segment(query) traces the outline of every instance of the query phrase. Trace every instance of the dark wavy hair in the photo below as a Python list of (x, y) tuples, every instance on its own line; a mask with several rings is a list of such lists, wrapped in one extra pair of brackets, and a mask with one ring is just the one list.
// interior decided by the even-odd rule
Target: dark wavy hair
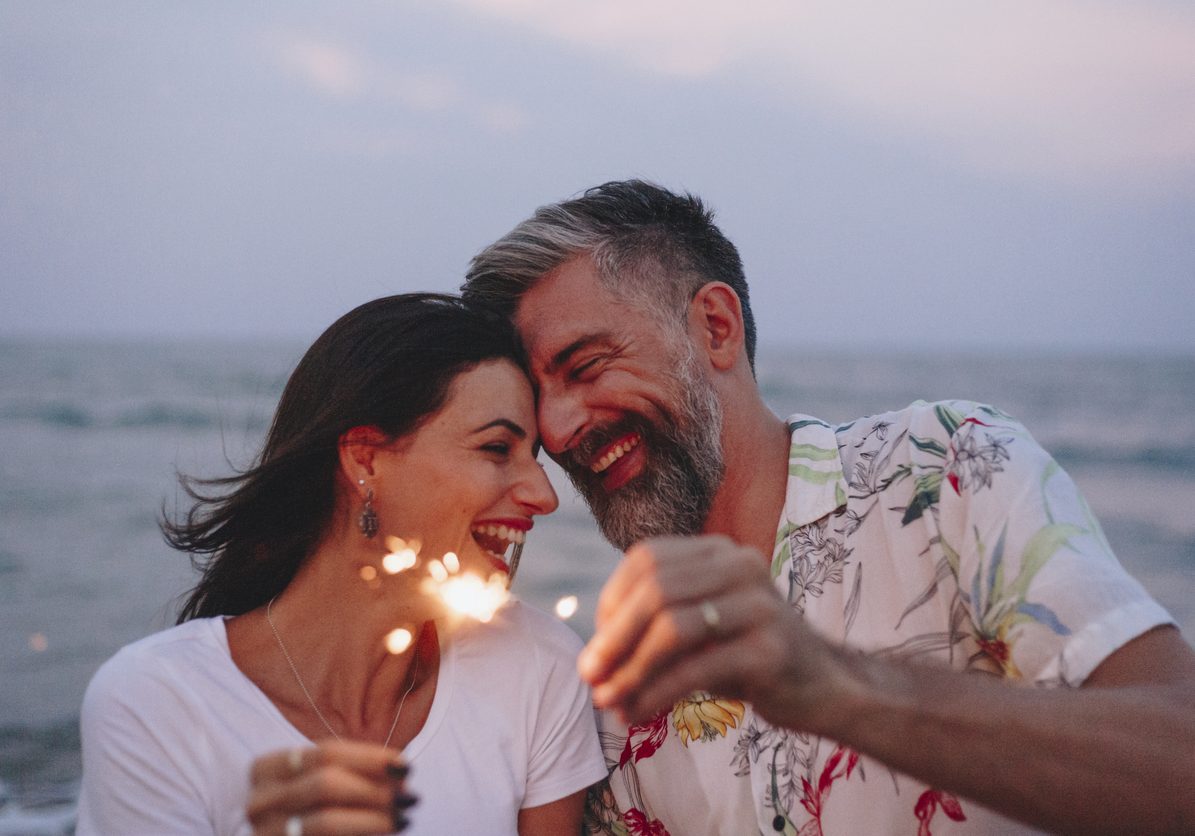
[(354, 426), (376, 426), (393, 439), (411, 433), (443, 406), (453, 379), (485, 360), (508, 359), (525, 370), (523, 351), (506, 318), (482, 306), (449, 295), (418, 293), (385, 297), (363, 304), (338, 319), (310, 347), (288, 379), (262, 450), (250, 469), (224, 478), (198, 479), (179, 474), (180, 484), (194, 503), (183, 517), (172, 521), (164, 510), (160, 527), (170, 546), (189, 553), (202, 578), (186, 597), (177, 622), (200, 617), (241, 614), (261, 606), (283, 590), (321, 541), (333, 518), (340, 435)]

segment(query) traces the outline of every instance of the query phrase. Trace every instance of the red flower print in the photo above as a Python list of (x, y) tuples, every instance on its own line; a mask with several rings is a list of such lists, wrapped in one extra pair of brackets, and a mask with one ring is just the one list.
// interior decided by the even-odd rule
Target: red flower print
[(623, 815), (623, 821), (627, 825), (630, 836), (670, 836), (665, 826), (657, 819), (649, 819), (642, 811), (632, 808)]
[(932, 836), (930, 824), (939, 806), (948, 817), (955, 821), (965, 821), (966, 817), (958, 800), (955, 796), (938, 790), (926, 790), (919, 798), (915, 805), (914, 811), (919, 823), (918, 836)]
[(664, 742), (667, 736), (668, 726), (668, 711), (664, 711), (644, 724), (634, 724), (629, 727), (627, 739), (619, 761), (619, 768), (623, 767), (629, 762), (637, 762), (654, 754)]

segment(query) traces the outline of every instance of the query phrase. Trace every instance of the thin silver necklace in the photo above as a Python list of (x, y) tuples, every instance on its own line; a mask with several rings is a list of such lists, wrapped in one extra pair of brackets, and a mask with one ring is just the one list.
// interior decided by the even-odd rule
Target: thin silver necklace
[[(294, 675), (296, 681), (314, 712), (323, 725), (334, 738), (339, 741), (344, 740), (331, 725), (320, 710), (305, 684), (272, 619), (272, 608), (277, 596), (268, 601), (266, 615), (267, 621), (282, 653)], [(417, 680), (419, 665), (418, 649), (416, 648), (414, 658), (412, 675), (410, 684), (402, 696), (396, 713), (388, 734), (383, 743), (383, 747), (388, 746), (392, 738), (407, 698), (413, 689)]]

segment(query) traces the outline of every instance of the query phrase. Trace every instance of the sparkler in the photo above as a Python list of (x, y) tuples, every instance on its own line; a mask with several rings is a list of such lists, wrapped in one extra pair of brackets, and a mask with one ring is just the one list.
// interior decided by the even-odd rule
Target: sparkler
[[(508, 579), (497, 571), (486, 578), (473, 571), (462, 571), (459, 557), (454, 552), (447, 552), (439, 559), (428, 560), (425, 564), (427, 575), (420, 587), (424, 593), (437, 598), (454, 614), (484, 623), (489, 622), (497, 611), (509, 598)], [(418, 564), (419, 543), (392, 536), (385, 539), (390, 552), (382, 558), (383, 570), (392, 575), (415, 568)], [(397, 650), (393, 649), (398, 643), (392, 644), (391, 639), (400, 629), (387, 635), (387, 646), (391, 653), (402, 653), (411, 642), (408, 630), (406, 642)]]
[(555, 606), (556, 615), (561, 619), (566, 620), (576, 613), (578, 606), (578, 598), (574, 595), (569, 595), (559, 599)]

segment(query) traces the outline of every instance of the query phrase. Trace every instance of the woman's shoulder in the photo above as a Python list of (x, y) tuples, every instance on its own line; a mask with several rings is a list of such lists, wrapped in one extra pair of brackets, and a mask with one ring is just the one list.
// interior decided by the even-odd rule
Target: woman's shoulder
[(93, 702), (113, 694), (125, 694), (144, 688), (153, 688), (155, 682), (167, 683), (174, 680), (176, 670), (181, 667), (191, 670), (201, 669), (206, 665), (219, 665), (225, 660), (230, 662), (222, 617), (192, 620), (150, 635), (124, 646), (98, 669), (88, 686), (85, 702)]
[(499, 659), (505, 665), (529, 670), (538, 669), (542, 675), (547, 670), (562, 669), (573, 670), (576, 658), (582, 646), (581, 640), (569, 626), (539, 609), (517, 599), (510, 599), (487, 624), (467, 624), (454, 632), (454, 641), (461, 656), (472, 659), (474, 664), (483, 659), (482, 666), (497, 664)]
[(582, 647), (582, 641), (575, 631), (561, 620), (534, 606), (518, 599), (513, 599), (494, 616), (498, 626), (520, 634), (520, 638), (535, 645), (544, 646), (575, 657)]

